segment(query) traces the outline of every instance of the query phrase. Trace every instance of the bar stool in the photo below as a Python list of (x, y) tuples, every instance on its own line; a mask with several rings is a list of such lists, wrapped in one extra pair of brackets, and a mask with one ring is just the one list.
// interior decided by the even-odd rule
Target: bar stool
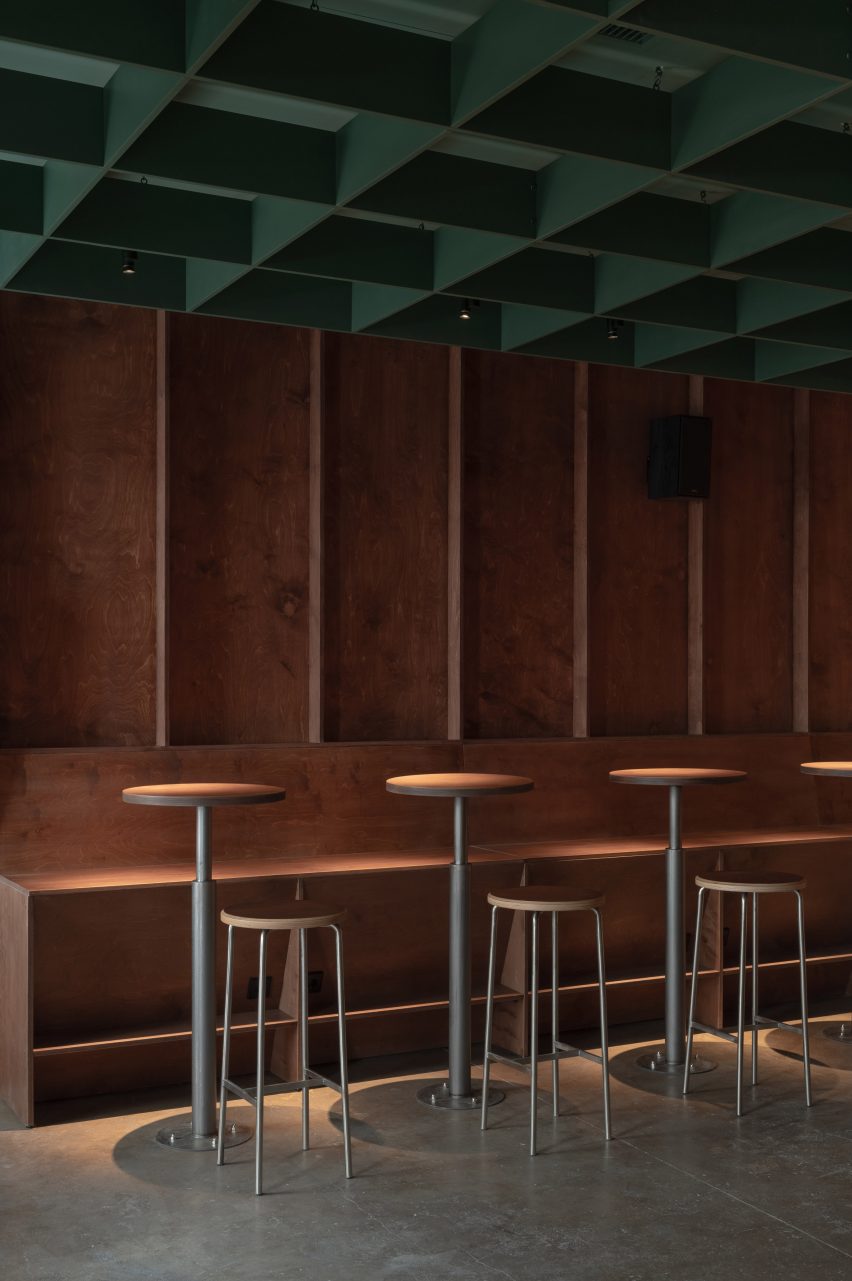
[[(488, 1088), (491, 1062), (502, 1062), (530, 1072), (530, 1155), (535, 1157), (537, 1149), (537, 1070), (540, 1062), (552, 1062), (553, 1117), (559, 1115), (559, 1061), (565, 1058), (580, 1057), (601, 1064), (605, 1131), (606, 1140), (611, 1139), (611, 1127), (604, 950), (601, 911), (605, 897), (597, 891), (571, 890), (564, 886), (536, 886), (524, 886), (510, 892), (490, 892), (487, 899), (492, 908), (488, 977), (481, 1119), (481, 1130), (487, 1129), (488, 1109)], [(558, 917), (562, 912), (591, 911), (595, 918), (601, 1040), (601, 1055), (595, 1054), (561, 1042), (558, 1038), (559, 1014)], [(531, 913), (531, 971), (530, 1056), (502, 1055), (492, 1050), (493, 1009), (495, 978), (497, 916), (499, 909)], [(539, 1054), (538, 1038), (539, 917), (543, 913), (550, 913), (552, 948), (551, 1012), (551, 1052)]]
[[(810, 1069), (807, 998), (807, 984), (802, 891), (807, 883), (803, 877), (791, 873), (766, 871), (758, 873), (721, 872), (717, 874), (695, 877), (699, 888), (688, 1020), (686, 1064), (690, 1062), (694, 1031), (697, 1030), (737, 1044), (737, 1117), (742, 1116), (742, 1099), (744, 1032), (751, 1031), (751, 1085), (757, 1085), (758, 1042), (757, 1031), (760, 1026), (784, 1029), (801, 1035), (803, 1043), (804, 1079), (806, 1106), (812, 1105)], [(740, 895), (740, 933), (737, 1034), (696, 1022), (695, 1015), (701, 932), (707, 890)], [(758, 1012), (758, 896), (770, 894), (791, 893), (796, 896), (802, 1028), (761, 1016)], [(750, 1023), (745, 1022), (746, 954), (747, 948), (747, 907), (749, 894), (752, 901), (752, 1015)], [(687, 1094), (690, 1072), (684, 1069), (683, 1094)]]
[[(224, 1164), (227, 1095), (232, 1094), (251, 1104), (256, 1112), (255, 1193), (262, 1194), (263, 1114), (265, 1096), (298, 1091), (302, 1092), (302, 1149), (309, 1148), (309, 1090), (320, 1087), (332, 1088), (341, 1095), (346, 1179), (352, 1177), (342, 944), (340, 925), (346, 915), (346, 910), (305, 900), (284, 903), (276, 915), (269, 915), (268, 904), (250, 905), (221, 912), (221, 921), (228, 925), (228, 938), (223, 1048), (217, 1153), (217, 1165)], [(272, 931), (299, 931), (299, 998), (300, 1080), (264, 1086), (265, 999), (268, 933)], [(311, 1070), (308, 1065), (308, 980), (306, 931), (315, 928), (330, 928), (335, 936), (340, 1084)], [(254, 1089), (243, 1089), (228, 1078), (232, 1011), (234, 931), (238, 928), (259, 931), (258, 1011), (257, 1030), (257, 1079)]]

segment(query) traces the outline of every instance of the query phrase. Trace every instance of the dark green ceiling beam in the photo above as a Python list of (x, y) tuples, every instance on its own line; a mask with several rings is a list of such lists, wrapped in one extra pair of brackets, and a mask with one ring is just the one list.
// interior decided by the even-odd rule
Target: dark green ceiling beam
[(262, 0), (221, 49), (211, 57), (202, 70), (204, 78), (341, 106), (346, 108), (447, 125), (450, 120), (450, 46), (447, 41), (305, 7), (298, 7), (275, 0)]
[(335, 203), (337, 186), (335, 133), (175, 102), (169, 104), (144, 134), (125, 154), (117, 167), (130, 174), (156, 176), (245, 191)]
[(285, 324), (348, 331), (351, 327), (351, 284), (260, 270), (256, 270), (242, 276), (231, 286), (218, 293), (197, 309), (203, 313)]
[(96, 86), (0, 69), (0, 150), (28, 155), (101, 165), (104, 158), (104, 99), (102, 89)]
[(838, 349), (808, 346), (767, 341), (757, 341), (755, 353), (755, 378), (760, 381), (771, 381), (784, 378), (838, 362)]
[(595, 312), (599, 315), (618, 315), (625, 307), (650, 295), (655, 295), (699, 274), (698, 269), (678, 264), (663, 263), (627, 258), (616, 255), (602, 254), (595, 259)]
[(536, 229), (538, 238), (558, 237), (559, 232), (633, 195), (665, 172), (588, 156), (572, 155), (558, 158), (538, 172), (536, 178), (537, 221)]
[(382, 336), (419, 341), (458, 344), (471, 347), (499, 350), (501, 346), (501, 314), (499, 305), (486, 302), (473, 309), (471, 319), (466, 321), (459, 317), (459, 303), (457, 299), (436, 295), (417, 304), (406, 311), (370, 328), (369, 332)]
[(433, 285), (433, 232), (364, 219), (333, 215), (270, 258), (265, 265), (270, 268), (340, 279), (392, 285), (432, 291)]
[(252, 259), (252, 202), (172, 188), (108, 178), (97, 185), (62, 224), (56, 234), (62, 239), (192, 257), (197, 256), (251, 264)]
[(0, 227), (15, 232), (26, 232), (41, 235), (43, 228), (43, 172), (41, 166), (0, 160)]
[(667, 360), (678, 357), (693, 351), (704, 349), (718, 342), (727, 341), (726, 336), (709, 330), (679, 328), (663, 325), (636, 323), (634, 327), (634, 362), (637, 367), (655, 366)]
[(352, 286), (351, 315), (351, 327), (353, 332), (360, 332), (375, 326), (388, 319), (408, 310), (428, 297), (430, 291), (386, 285), (370, 284), (355, 282)]
[(785, 199), (756, 192), (741, 191), (711, 206), (711, 266), (725, 267), (743, 257), (769, 248), (821, 226), (833, 219), (835, 211), (831, 207), (810, 202)]
[(0, 11), (0, 39), (18, 41), (119, 62), (137, 63), (181, 72), (185, 66), (185, 25), (183, 5), (175, 0), (26, 0), (6, 0)]
[(583, 360), (611, 365), (632, 366), (634, 362), (634, 340), (633, 325), (625, 324), (619, 331), (618, 341), (608, 341), (605, 322), (598, 318), (582, 322), (545, 337), (532, 341), (519, 349), (522, 353), (562, 359)]
[(551, 66), (471, 120), (466, 128), (477, 133), (565, 151), (577, 152), (662, 170), (668, 168), (670, 145), (670, 96), (653, 90)]
[(836, 291), (785, 283), (748, 279), (737, 282), (737, 328), (739, 333), (746, 334), (765, 329), (769, 324), (779, 324), (797, 317), (809, 315), (837, 305), (839, 298)]
[(710, 206), (642, 191), (552, 236), (552, 240), (559, 243), (706, 268), (710, 266)]
[(183, 311), (185, 299), (185, 268), (182, 259), (148, 254), (140, 255), (135, 276), (125, 277), (120, 272), (120, 259), (112, 249), (50, 240), (42, 243), (17, 273), (8, 287), (17, 291)]
[(586, 321), (590, 318), (587, 312), (540, 307), (521, 306), (504, 303), (501, 307), (501, 349), (505, 351), (513, 351), (527, 346), (531, 343)]
[(793, 282), (852, 292), (852, 234), (831, 228), (821, 228), (729, 264), (731, 270), (750, 276)]
[(850, 47), (849, 18), (842, 0), (788, 0), (667, 0), (645, 0), (625, 13), (624, 23), (651, 31), (701, 42), (739, 53), (820, 72), (828, 76), (848, 77), (846, 53)]
[(767, 326), (758, 332), (758, 336), (773, 339), (781, 342), (800, 343), (804, 345), (852, 351), (852, 302), (845, 301), (832, 307), (823, 309), (814, 314)]
[(458, 281), (452, 291), (459, 295), (516, 303), (534, 307), (566, 309), (589, 314), (594, 311), (594, 261), (590, 258), (569, 254), (559, 254), (532, 246), (495, 265)]
[(828, 81), (821, 76), (760, 63), (741, 57), (734, 57), (726, 60), (671, 95), (671, 168), (682, 169), (695, 164), (749, 134), (764, 130), (772, 124), (804, 109), (837, 91), (843, 82)]
[(760, 134), (704, 160), (689, 171), (698, 176), (746, 188), (839, 206), (838, 217), (843, 210), (852, 209), (852, 136), (790, 121), (776, 125)]
[(734, 338), (657, 362), (653, 367), (669, 372), (696, 374), (711, 377), (753, 381), (755, 364), (755, 341), (747, 338)]
[(354, 208), (485, 231), (490, 231), (533, 239), (536, 231), (536, 191), (534, 174), (525, 170), (437, 152), (425, 152), (351, 202)]
[(530, 4), (522, 0), (499, 0), (496, 4), (451, 43), (451, 117), (454, 124), (461, 123), (528, 78), (535, 71), (568, 52), (579, 41), (594, 32), (601, 24), (593, 18)]
[(733, 336), (737, 330), (737, 281), (700, 276), (673, 286), (621, 308), (619, 314), (625, 318), (655, 324), (683, 327), (694, 330), (708, 330)]

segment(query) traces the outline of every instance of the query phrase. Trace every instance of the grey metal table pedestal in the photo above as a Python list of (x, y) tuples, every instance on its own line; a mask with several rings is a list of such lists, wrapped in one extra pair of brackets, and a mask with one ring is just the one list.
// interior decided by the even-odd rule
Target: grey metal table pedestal
[[(446, 1080), (430, 1083), (417, 1091), (417, 1098), (423, 1103), (436, 1108), (470, 1111), (481, 1108), (482, 1094), (474, 1089), (471, 1074), (471, 971), (470, 948), (470, 868), (468, 860), (467, 822), (467, 799), (471, 796), (485, 796), (529, 791), (533, 786), (531, 780), (515, 776), (462, 774), (404, 776), (387, 780), (387, 790), (401, 795), (452, 797), (454, 802), (454, 859), (450, 869), (449, 904), (449, 977), (448, 1010), (449, 1037), (448, 1076)], [(488, 1105), (497, 1105), (505, 1096), (501, 1091), (489, 1088)]]
[[(640, 1055), (637, 1060), (639, 1066), (650, 1071), (672, 1075), (683, 1075), (686, 1039), (685, 1004), (686, 960), (684, 902), (684, 853), (681, 843), (680, 786), (670, 786), (669, 791), (669, 845), (665, 852), (666, 866), (666, 943), (665, 966), (665, 1044), (656, 1050)], [(690, 1064), (690, 1073), (700, 1074), (712, 1071), (716, 1066), (715, 1062), (695, 1055)]]
[[(681, 790), (684, 785), (730, 783), (742, 780), (746, 776), (742, 771), (704, 768), (667, 767), (657, 768), (613, 770), (609, 775), (614, 782), (669, 787), (669, 840), (665, 855), (666, 883), (665, 1040), (662, 1046), (640, 1056), (636, 1061), (641, 1068), (661, 1074), (683, 1076), (686, 1053), (685, 987), (686, 977), (684, 894), (684, 853), (681, 842)], [(702, 1073), (714, 1070), (716, 1063), (695, 1055), (690, 1064), (690, 1073)]]
[[(467, 856), (467, 806), (465, 797), (457, 795), (454, 799), (454, 861), (450, 869), (449, 906), (449, 986), (448, 1009), (449, 1035), (448, 1080), (428, 1084), (417, 1091), (417, 1098), (425, 1104), (446, 1109), (465, 1110), (481, 1108), (482, 1094), (473, 1090), (471, 1071), (471, 975), (470, 952), (470, 867)], [(493, 1088), (488, 1093), (489, 1106), (503, 1102), (504, 1093)]]
[[(123, 789), (123, 799), (129, 803), (168, 806), (193, 806), (196, 810), (196, 875), (192, 883), (191, 1070), (191, 1118), (186, 1124), (162, 1128), (156, 1135), (158, 1143), (170, 1148), (195, 1151), (215, 1151), (217, 1142), (216, 1000), (216, 886), (212, 876), (212, 806), (254, 804), (284, 799), (283, 789), (251, 784), (175, 784)], [(246, 1142), (254, 1131), (235, 1123), (228, 1127), (224, 1143), (230, 1147)]]
[[(800, 764), (801, 773), (818, 777), (852, 778), (852, 761), (813, 761)], [(843, 1044), (852, 1044), (852, 1020), (836, 1024), (832, 1024), (821, 1029), (824, 1037)]]

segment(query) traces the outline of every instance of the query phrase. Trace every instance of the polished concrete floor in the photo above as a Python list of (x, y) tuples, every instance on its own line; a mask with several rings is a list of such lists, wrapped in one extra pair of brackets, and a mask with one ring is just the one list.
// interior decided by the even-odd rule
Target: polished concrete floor
[(734, 1112), (734, 1047), (715, 1041), (704, 1050), (719, 1062), (718, 1070), (695, 1080), (693, 1096), (682, 1100), (678, 1082), (639, 1071), (633, 1046), (618, 1045), (612, 1053), (614, 1141), (602, 1139), (599, 1069), (578, 1059), (562, 1064), (562, 1117), (553, 1121), (546, 1092), (549, 1068), (540, 1076), (540, 1156), (527, 1156), (529, 1094), (520, 1074), (501, 1068), (496, 1075), (509, 1082), (506, 1101), (492, 1112), (492, 1128), (482, 1135), (476, 1115), (432, 1111), (414, 1100), (414, 1075), (362, 1083), (352, 1090), (355, 1179), (344, 1182), (336, 1096), (319, 1090), (312, 1094), (315, 1147), (300, 1152), (298, 1100), (285, 1094), (268, 1103), (265, 1146), (266, 1196), (253, 1196), (253, 1144), (233, 1149), (221, 1170), (213, 1157), (165, 1150), (152, 1141), (158, 1127), (186, 1102), (181, 1096), (143, 1095), (48, 1108), (38, 1129), (26, 1131), (0, 1112), (0, 1274), (4, 1281), (199, 1281), (235, 1277), (250, 1281), (360, 1281), (403, 1278), (407, 1281), (542, 1281), (546, 1278), (606, 1281), (731, 1281), (852, 1281), (852, 1045), (836, 1045), (821, 1036), (817, 1019), (813, 1034), (815, 1106), (804, 1109), (798, 1039), (775, 1031), (762, 1038), (761, 1085), (747, 1092), (747, 1115), (738, 1121)]

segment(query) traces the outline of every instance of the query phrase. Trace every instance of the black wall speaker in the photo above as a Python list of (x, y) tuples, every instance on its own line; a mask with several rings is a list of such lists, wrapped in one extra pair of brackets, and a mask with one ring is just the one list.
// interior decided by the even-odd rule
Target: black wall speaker
[(707, 417), (680, 415), (652, 420), (648, 466), (648, 498), (705, 498), (709, 497), (712, 423)]

